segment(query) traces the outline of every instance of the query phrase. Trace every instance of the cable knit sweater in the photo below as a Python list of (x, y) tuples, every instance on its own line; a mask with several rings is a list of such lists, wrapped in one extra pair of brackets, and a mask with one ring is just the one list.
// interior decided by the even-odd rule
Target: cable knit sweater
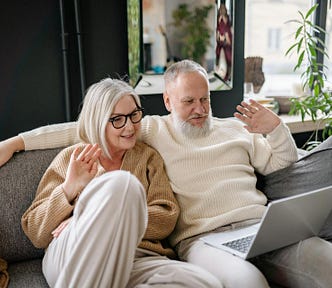
[[(264, 194), (256, 189), (256, 177), (254, 171), (256, 170), (262, 174), (267, 174), (287, 166), (298, 159), (296, 146), (287, 126), (283, 122), (265, 137), (259, 134), (252, 134), (243, 128), (243, 123), (233, 118), (212, 118), (213, 131), (205, 138), (191, 139), (185, 137), (173, 128), (171, 115), (165, 116), (144, 116), (142, 123), (142, 140), (158, 150), (165, 162), (166, 170), (171, 182), (171, 185), (180, 206), (180, 216), (174, 231), (170, 236), (171, 244), (175, 245), (186, 238), (210, 231), (221, 226), (240, 221), (251, 219), (262, 218), (267, 200)], [(23, 138), (27, 149), (52, 147), (53, 139), (66, 139), (63, 144), (70, 139), (76, 142), (74, 131), (75, 123), (66, 123), (62, 127), (56, 126), (57, 132), (50, 126), (21, 134)]]
[(243, 123), (237, 120), (212, 118), (212, 131), (207, 137), (191, 139), (174, 130), (171, 115), (167, 116), (146, 116), (142, 128), (142, 136), (144, 141), (159, 151), (165, 162), (166, 170), (180, 206), (180, 216), (175, 229), (171, 236), (171, 244), (175, 245), (182, 240), (214, 229), (228, 224), (250, 219), (261, 218), (266, 208), (267, 199), (264, 194), (256, 189), (256, 182), (255, 169), (262, 174), (267, 174), (287, 166), (297, 159), (297, 153), (296, 146), (287, 126), (282, 123), (277, 127), (266, 138), (259, 134), (252, 134), (243, 128)]
[[(171, 258), (175, 258), (175, 253), (164, 240), (174, 229), (179, 213), (179, 207), (170, 186), (169, 181), (165, 172), (163, 160), (157, 152), (147, 145), (141, 142), (137, 142), (133, 149), (127, 151), (124, 157), (121, 170), (130, 171), (138, 178), (145, 188), (148, 207), (148, 226), (142, 241), (139, 247), (165, 255)], [(32, 204), (27, 210), (22, 217), (22, 224), (23, 230), (36, 247), (42, 248), (46, 248), (53, 239), (51, 233), (61, 222), (71, 216), (74, 208), (67, 200), (61, 185), (64, 181), (71, 154), (77, 145), (84, 147), (83, 144), (77, 144), (61, 151), (53, 161), (42, 178), (37, 190), (36, 196)], [(103, 167), (99, 164), (96, 178), (106, 172)]]

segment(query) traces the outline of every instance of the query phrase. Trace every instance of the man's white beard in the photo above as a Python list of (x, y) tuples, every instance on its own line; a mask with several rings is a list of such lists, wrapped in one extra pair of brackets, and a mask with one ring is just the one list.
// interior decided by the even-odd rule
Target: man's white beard
[(173, 122), (175, 129), (176, 130), (185, 136), (189, 138), (201, 138), (206, 136), (210, 133), (212, 125), (212, 117), (211, 108), (209, 111), (208, 116), (204, 122), (202, 127), (198, 127), (193, 125), (189, 122), (181, 120), (176, 110), (172, 105), (172, 111), (171, 113)]

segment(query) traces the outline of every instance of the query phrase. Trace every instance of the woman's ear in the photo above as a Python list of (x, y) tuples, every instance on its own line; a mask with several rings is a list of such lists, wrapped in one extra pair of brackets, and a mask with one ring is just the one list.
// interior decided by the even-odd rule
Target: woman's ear
[(165, 91), (163, 94), (163, 96), (164, 104), (168, 112), (171, 112), (171, 108), (169, 96), (167, 92)]

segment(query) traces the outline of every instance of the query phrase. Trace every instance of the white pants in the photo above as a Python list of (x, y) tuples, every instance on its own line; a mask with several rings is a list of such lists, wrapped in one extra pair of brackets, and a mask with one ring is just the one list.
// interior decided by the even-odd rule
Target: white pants
[(198, 288), (223, 287), (218, 279), (205, 270), (195, 265), (181, 261), (171, 260), (164, 256), (162, 256), (150, 251), (138, 249), (137, 254), (132, 271), (130, 279), (126, 288), (146, 288), (150, 287), (157, 288), (178, 288), (182, 287), (191, 288)]
[(180, 259), (201, 267), (208, 271), (219, 279), (220, 283), (225, 287), (234, 288), (240, 287), (253, 288), (265, 288), (269, 287), (267, 281), (262, 273), (251, 263), (220, 249), (208, 245), (198, 238), (202, 236), (197, 236), (195, 237), (189, 238), (182, 241), (177, 245), (177, 251)]
[(145, 191), (138, 180), (128, 172), (120, 171), (114, 171), (103, 175), (93, 180), (83, 191), (76, 205), (71, 222), (59, 236), (50, 243), (43, 260), (43, 272), (50, 286), (61, 288), (92, 287), (109, 288), (138, 287), (142, 288), (149, 287), (159, 288), (164, 287), (175, 288), (179, 287), (212, 288), (222, 287), (218, 279), (208, 272), (197, 266), (183, 262), (171, 260), (154, 252), (143, 250), (137, 247), (144, 235), (147, 223), (147, 209)]
[(201, 267), (205, 269), (217, 277), (222, 284), (226, 287), (232, 288), (243, 287), (250, 288), (269, 287), (266, 278), (270, 281), (283, 287), (302, 288), (328, 288), (332, 287), (332, 275), (331, 271), (332, 263), (332, 245), (331, 243), (317, 237), (312, 237), (294, 244), (257, 257), (246, 261), (238, 257), (226, 252), (208, 245), (198, 238), (201, 236), (197, 236), (181, 241), (177, 246), (178, 254), (180, 259)]
[(136, 177), (127, 172), (121, 171), (114, 171), (103, 175), (92, 180), (83, 191), (77, 203), (70, 223), (60, 235), (50, 243), (43, 260), (43, 272), (49, 285), (53, 287), (65, 288), (70, 287), (125, 287), (129, 279), (135, 256), (136, 248), (143, 236), (147, 225), (147, 210), (145, 194), (143, 187)]
[(332, 243), (329, 242), (318, 237), (312, 237), (297, 243), (260, 256), (254, 259), (257, 266), (266, 276), (269, 279), (283, 287), (302, 288), (332, 288), (332, 275), (331, 271), (332, 265)]

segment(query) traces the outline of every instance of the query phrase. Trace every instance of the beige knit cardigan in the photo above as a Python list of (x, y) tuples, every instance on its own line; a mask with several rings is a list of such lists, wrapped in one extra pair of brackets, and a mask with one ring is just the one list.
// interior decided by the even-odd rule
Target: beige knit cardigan
[[(146, 191), (146, 195), (148, 208), (148, 226), (142, 241), (139, 246), (140, 247), (174, 259), (175, 253), (169, 246), (166, 239), (174, 229), (179, 213), (179, 207), (169, 183), (164, 167), (164, 163), (158, 152), (146, 144), (138, 142), (134, 147), (126, 152), (120, 169), (128, 171), (135, 175), (141, 182)], [(47, 248), (53, 238), (51, 232), (64, 220), (72, 216), (76, 201), (72, 205), (67, 201), (61, 185), (64, 181), (71, 154), (77, 145), (83, 147), (84, 144), (80, 143), (67, 148), (60, 152), (50, 165), (42, 178), (37, 190), (36, 196), (31, 205), (24, 214), (21, 221), (23, 230), (35, 246), (39, 248)], [(103, 167), (99, 165), (96, 178), (106, 172)]]

